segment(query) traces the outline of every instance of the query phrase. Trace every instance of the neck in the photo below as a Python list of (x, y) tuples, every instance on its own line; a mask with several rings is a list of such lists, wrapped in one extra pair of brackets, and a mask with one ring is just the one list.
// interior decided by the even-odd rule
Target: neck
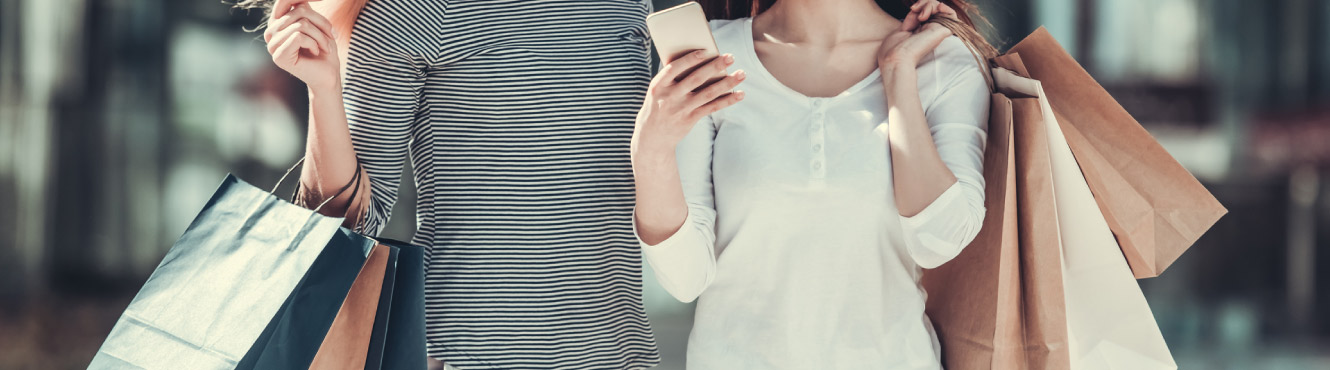
[(892, 30), (898, 27), (900, 22), (886, 13), (872, 0), (778, 0), (766, 11), (754, 18), (754, 27), (762, 37), (786, 43), (805, 43), (834, 45), (843, 42), (882, 40)]

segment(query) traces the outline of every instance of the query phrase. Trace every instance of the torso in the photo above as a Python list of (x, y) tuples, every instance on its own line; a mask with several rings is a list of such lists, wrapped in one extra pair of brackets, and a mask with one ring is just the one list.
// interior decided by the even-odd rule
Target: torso
[[(710, 116), (715, 139), (681, 151), (713, 150), (709, 162), (716, 215), (715, 246), (717, 256), (715, 280), (699, 298), (688, 350), (688, 369), (940, 369), (935, 338), (924, 314), (924, 296), (917, 282), (920, 270), (906, 251), (892, 189), (885, 92), (874, 62), (875, 46), (851, 45), (820, 57), (806, 50), (776, 50), (778, 45), (757, 43), (748, 19), (711, 23), (720, 51), (736, 55), (731, 71), (742, 68), (751, 75), (737, 88), (748, 93), (743, 101)], [(928, 107), (938, 97), (938, 63), (921, 62), (919, 87), (921, 103)], [(858, 60), (844, 68), (831, 67), (841, 60)]]
[[(426, 333), (429, 355), (461, 369), (642, 369), (660, 362), (642, 303), (641, 252), (632, 234), (633, 180), (628, 149), (635, 118), (651, 76), (649, 47), (644, 22), (649, 7), (645, 1), (448, 1), (442, 14), (421, 15), (418, 23), (441, 29), (420, 42), (427, 56), (409, 135), (409, 156), (417, 189), (417, 230), (413, 243), (430, 247), (425, 285)], [(352, 122), (361, 140), (357, 150), (373, 165), (401, 154), (380, 147), (379, 134), (406, 130), (379, 126), (370, 118)], [(420, 12), (410, 1), (371, 1), (360, 17), (387, 18)], [(366, 87), (348, 94), (353, 112), (389, 109), (367, 106), (375, 89)], [(360, 35), (366, 39), (403, 37), (390, 31)]]

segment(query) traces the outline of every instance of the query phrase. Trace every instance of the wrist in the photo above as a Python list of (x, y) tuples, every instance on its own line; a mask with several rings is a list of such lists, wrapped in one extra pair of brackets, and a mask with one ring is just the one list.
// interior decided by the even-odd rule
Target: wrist
[(914, 85), (917, 81), (917, 69), (916, 64), (904, 62), (895, 62), (893, 63), (883, 64), (880, 68), (883, 83), (889, 88), (899, 84), (909, 84)]
[(663, 161), (673, 161), (675, 154), (675, 146), (655, 140), (643, 139), (636, 142), (632, 149), (633, 153), (632, 157), (634, 162), (643, 163), (653, 163)]
[(339, 77), (327, 82), (313, 83), (306, 83), (309, 96), (312, 101), (316, 99), (324, 99), (335, 98), (339, 100), (342, 92), (342, 84)]
[(889, 59), (891, 58), (879, 62), (879, 69), (884, 76), (895, 76), (914, 75), (917, 70), (917, 63), (898, 59)]

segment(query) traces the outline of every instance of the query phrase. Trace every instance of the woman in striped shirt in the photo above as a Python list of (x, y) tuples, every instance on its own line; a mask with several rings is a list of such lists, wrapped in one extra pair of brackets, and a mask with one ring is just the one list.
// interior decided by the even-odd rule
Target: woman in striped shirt
[(381, 231), (395, 202), (404, 162), (410, 159), (418, 192), (416, 244), (428, 246), (425, 292), (428, 356), (460, 369), (639, 369), (660, 362), (641, 299), (641, 253), (631, 226), (634, 190), (628, 147), (636, 115), (651, 75), (644, 19), (650, 8), (647, 0), (501, 0), (497, 1), (423, 0), (249, 0), (240, 5), (272, 8), (265, 39), (275, 63), (308, 84), (311, 109), (305, 167), (300, 178), (306, 198), (319, 200), (361, 176), (363, 199), (340, 194), (322, 209), (373, 236)]

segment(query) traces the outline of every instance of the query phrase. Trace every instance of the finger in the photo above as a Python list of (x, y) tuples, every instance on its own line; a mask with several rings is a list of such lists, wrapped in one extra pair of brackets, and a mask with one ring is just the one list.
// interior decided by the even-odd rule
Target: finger
[(303, 37), (294, 38), (298, 43), (301, 49), (306, 50), (315, 56), (319, 56), (321, 53), (319, 46), (315, 40), (307, 35)]
[(267, 41), (268, 50), (270, 54), (275, 54), (278, 48), (279, 48), (285, 44), (286, 40), (290, 39), (293, 35), (299, 32), (297, 27), (294, 25), (289, 25), (283, 28), (278, 29), (274, 32), (272, 37)]
[(275, 19), (285, 15), (294, 7), (299, 4), (317, 1), (322, 1), (320, 0), (275, 0), (272, 9), (272, 13), (269, 19)]
[(698, 49), (668, 62), (658, 75), (658, 77), (663, 84), (670, 85), (674, 84), (683, 73), (692, 69), (713, 56), (708, 51)]
[(315, 52), (316, 55), (325, 52), (330, 52), (332, 49), (331, 40), (332, 36), (323, 32), (308, 19), (303, 18), (286, 27), (298, 29), (301, 33), (317, 42), (321, 51)]
[(923, 35), (926, 41), (925, 44), (934, 45), (934, 47), (947, 37), (952, 35), (951, 30), (937, 23), (929, 23), (920, 29), (917, 35)]
[(281, 65), (294, 65), (299, 59), (299, 53), (300, 47), (298, 42), (293, 39), (288, 38), (277, 44), (271, 53), (273, 61)]
[(907, 16), (902, 19), (902, 23), (899, 30), (903, 31), (912, 32), (918, 27), (921, 22), (918, 17), (919, 13), (919, 10), (912, 10)]
[(687, 122), (697, 122), (702, 118), (739, 102), (745, 97), (745, 92), (741, 91), (735, 91), (719, 97), (699, 107), (689, 114)]
[(303, 3), (296, 6), (289, 15), (297, 15), (306, 19), (321, 31), (330, 37), (333, 37), (334, 33), (332, 31), (333, 27), (330, 21), (320, 13), (316, 11), (307, 3)]
[(692, 71), (676, 85), (684, 92), (691, 92), (699, 88), (709, 80), (723, 74), (725, 69), (735, 60), (732, 54), (726, 54), (720, 57), (714, 58), (706, 64), (699, 67)]
[[(278, 48), (284, 45), (292, 39), (298, 37), (311, 38), (313, 41), (312, 36), (319, 33), (312, 30), (312, 26), (310, 26), (306, 23), (295, 23), (279, 31), (274, 35), (273, 40), (268, 43), (270, 53), (276, 54)], [(315, 51), (311, 51), (317, 55), (321, 52)], [(314, 45), (317, 47), (317, 43)]]
[(910, 8), (912, 11), (917, 10), (924, 4), (928, 2), (930, 0), (918, 0), (914, 2), (914, 3)]
[(945, 4), (941, 4), (938, 8), (938, 14), (940, 14), (958, 20), (958, 14), (955, 9)]
[(689, 110), (694, 109), (723, 95), (728, 93), (740, 84), (746, 77), (745, 71), (740, 70), (710, 85), (689, 97), (685, 104), (685, 109)]
[(285, 28), (292, 24), (303, 21), (309, 23), (319, 31), (330, 37), (333, 36), (331, 23), (324, 17), (315, 11), (306, 4), (301, 4), (286, 15), (275, 19), (267, 25), (269, 30), (280, 30)]
[(311, 21), (330, 31), (324, 31), (331, 36), (331, 23), (318, 13), (312, 10), (307, 3), (302, 2), (289, 9), (285, 14), (278, 16), (275, 9), (278, 9), (275, 4), (272, 17), (268, 20), (264, 34), (265, 41), (271, 41), (272, 36), (277, 32), (285, 28), (291, 24), (307, 18)]
[(935, 11), (937, 3), (935, 2), (931, 2), (923, 8), (918, 17), (920, 22), (926, 21), (932, 16)]
[(316, 43), (316, 47), (320, 50), (316, 54), (330, 53), (334, 50), (333, 39), (332, 37), (320, 31), (313, 24), (307, 23), (303, 26), (302, 31), (310, 29), (316, 29), (311, 32), (304, 32)]

